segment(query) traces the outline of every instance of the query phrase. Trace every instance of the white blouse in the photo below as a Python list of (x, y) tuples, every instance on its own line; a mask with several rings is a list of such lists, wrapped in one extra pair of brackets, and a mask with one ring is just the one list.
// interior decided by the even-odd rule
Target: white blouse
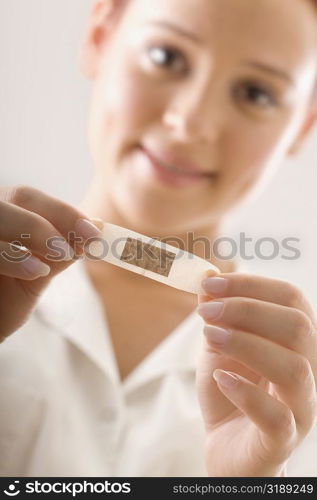
[[(51, 281), (26, 323), (0, 345), (0, 476), (145, 477), (151, 476), (196, 477), (207, 475), (204, 460), (204, 428), (195, 388), (195, 367), (201, 346), (203, 319), (194, 311), (151, 353), (121, 383), (102, 305), (82, 263), (81, 259)], [(317, 431), (316, 426), (288, 462), (287, 476), (317, 476)]]

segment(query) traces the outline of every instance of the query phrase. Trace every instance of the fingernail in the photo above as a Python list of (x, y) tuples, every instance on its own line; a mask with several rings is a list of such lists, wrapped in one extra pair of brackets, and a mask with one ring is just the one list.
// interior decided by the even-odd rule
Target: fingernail
[(218, 317), (221, 313), (224, 306), (224, 302), (203, 302), (199, 304), (197, 308), (197, 312), (205, 318), (208, 319), (214, 319)]
[(229, 331), (219, 327), (208, 325), (207, 324), (204, 328), (204, 335), (205, 333), (207, 339), (209, 340), (213, 343), (219, 345), (224, 345), (229, 339), (231, 335)]
[(216, 294), (223, 294), (227, 286), (228, 280), (224, 278), (216, 277), (211, 277), (213, 278), (208, 278), (203, 280), (201, 284), (203, 288), (207, 293)]
[(215, 267), (214, 269), (209, 269), (203, 273), (202, 278), (203, 279), (207, 279), (213, 277), (218, 274), (220, 273), (220, 271), (219, 269)]
[(31, 256), (26, 260), (21, 262), (21, 264), (25, 271), (30, 275), (35, 277), (36, 276), (47, 276), (50, 272), (50, 267), (39, 259), (35, 257)]
[(216, 369), (213, 373), (213, 378), (221, 385), (225, 387), (230, 388), (234, 386), (238, 383), (239, 379), (236, 375), (230, 372), (226, 372), (226, 371), (220, 369)]
[(93, 224), (89, 221), (85, 219), (78, 219), (75, 225), (75, 229), (76, 235), (84, 239), (85, 240), (96, 237), (102, 237), (102, 234), (100, 230)]
[(95, 225), (101, 232), (104, 226), (104, 223), (102, 219), (98, 218), (91, 218), (90, 222), (94, 225)]

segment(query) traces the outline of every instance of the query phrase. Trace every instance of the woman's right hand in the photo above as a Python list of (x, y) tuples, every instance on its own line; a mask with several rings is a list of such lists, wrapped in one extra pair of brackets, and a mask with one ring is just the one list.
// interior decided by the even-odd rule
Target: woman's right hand
[[(0, 187), (0, 342), (23, 325), (29, 316), (42, 292), (52, 278), (75, 262), (83, 254), (83, 246), (88, 239), (94, 237), (101, 237), (99, 230), (89, 221), (87, 217), (75, 208), (32, 187), (18, 185)], [(13, 241), (20, 244), (12, 246)], [(21, 245), (27, 249), (22, 249)]]

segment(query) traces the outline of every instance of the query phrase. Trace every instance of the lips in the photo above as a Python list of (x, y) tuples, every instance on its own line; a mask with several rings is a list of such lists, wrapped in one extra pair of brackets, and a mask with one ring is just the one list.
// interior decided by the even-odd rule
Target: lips
[(174, 170), (176, 174), (177, 173), (189, 176), (200, 177), (211, 177), (215, 175), (215, 172), (212, 172), (201, 169), (195, 164), (184, 161), (169, 153), (159, 153), (153, 152), (146, 148), (142, 147), (141, 148), (149, 158), (153, 161), (161, 164), (161, 165)]
[(134, 165), (138, 166), (136, 173), (138, 175), (142, 174), (139, 181), (146, 184), (155, 182), (157, 186), (163, 185), (173, 189), (190, 188), (196, 186), (205, 186), (207, 182), (216, 182), (218, 174), (216, 172), (206, 173), (206, 171), (199, 170), (195, 164), (191, 164), (187, 162), (182, 162), (173, 155), (161, 154), (154, 153), (146, 148), (139, 146), (139, 161)]

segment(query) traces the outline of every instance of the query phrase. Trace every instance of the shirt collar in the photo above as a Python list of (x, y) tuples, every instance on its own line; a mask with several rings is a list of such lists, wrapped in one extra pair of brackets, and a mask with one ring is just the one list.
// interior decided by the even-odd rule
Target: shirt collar
[(106, 321), (101, 302), (87, 274), (82, 260), (78, 260), (64, 271), (53, 278), (41, 296), (34, 313), (40, 316), (41, 320), (53, 327), (56, 333), (65, 337), (90, 358), (100, 369), (118, 381), (118, 375)]
[[(116, 383), (120, 383), (118, 371), (106, 317), (102, 303), (90, 280), (82, 260), (78, 260), (61, 273), (54, 277), (40, 298), (35, 310), (35, 314), (39, 315), (41, 320), (54, 327), (54, 331), (65, 337), (90, 358), (102, 371), (113, 379)], [(129, 391), (151, 380), (169, 372), (178, 371), (195, 371), (204, 322), (197, 312), (193, 311), (130, 373), (123, 383), (123, 389)]]

